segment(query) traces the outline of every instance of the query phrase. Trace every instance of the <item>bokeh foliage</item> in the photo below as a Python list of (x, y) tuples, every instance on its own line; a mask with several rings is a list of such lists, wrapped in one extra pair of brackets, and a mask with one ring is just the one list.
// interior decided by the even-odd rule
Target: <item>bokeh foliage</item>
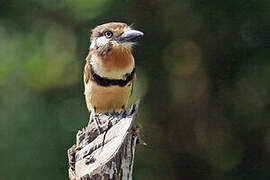
[(141, 97), (142, 102), (137, 120), (143, 127), (143, 139), (147, 142), (147, 146), (137, 146), (134, 180), (201, 179), (209, 180), (270, 179), (270, 153), (270, 99), (269, 95), (270, 79), (270, 50), (269, 29), (270, 25), (269, 0), (248, 0), (244, 1), (228, 0), (217, 1), (213, 0), (148, 0), (144, 1), (134, 0), (61, 0), (57, 1), (49, 0), (0, 0), (0, 169), (1, 179), (45, 179), (67, 179), (67, 163), (66, 150), (74, 144), (76, 131), (86, 125), (88, 120), (88, 113), (85, 106), (83, 94), (82, 72), (85, 58), (88, 52), (90, 29), (99, 24), (112, 21), (124, 21), (145, 32), (145, 38), (139, 43), (134, 52), (137, 66), (137, 80), (132, 102)]

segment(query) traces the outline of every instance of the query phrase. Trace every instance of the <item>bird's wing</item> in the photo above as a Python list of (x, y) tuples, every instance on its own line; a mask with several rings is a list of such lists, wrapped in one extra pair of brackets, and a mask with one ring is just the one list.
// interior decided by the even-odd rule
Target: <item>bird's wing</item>
[(91, 78), (92, 74), (91, 76), (91, 68), (90, 63), (91, 55), (90, 52), (86, 58), (86, 63), (84, 69), (84, 80), (85, 84), (88, 83), (88, 82)]

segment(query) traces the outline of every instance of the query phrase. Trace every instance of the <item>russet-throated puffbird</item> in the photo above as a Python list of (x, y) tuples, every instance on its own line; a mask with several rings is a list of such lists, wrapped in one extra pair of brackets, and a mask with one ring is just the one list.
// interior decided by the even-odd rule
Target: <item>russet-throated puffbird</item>
[(84, 72), (85, 97), (88, 110), (100, 113), (114, 111), (119, 112), (126, 107), (129, 98), (131, 94), (132, 88), (135, 78), (135, 65), (134, 58), (132, 54), (132, 48), (136, 41), (142, 37), (143, 33), (133, 29), (125, 23), (113, 22), (110, 23), (102, 24), (93, 29), (90, 39), (90, 44), (89, 53), (86, 58), (86, 62)]

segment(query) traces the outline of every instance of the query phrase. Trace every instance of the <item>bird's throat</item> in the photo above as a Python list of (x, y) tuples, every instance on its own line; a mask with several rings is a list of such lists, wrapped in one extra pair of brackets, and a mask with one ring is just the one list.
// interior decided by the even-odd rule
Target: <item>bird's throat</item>
[(90, 63), (95, 71), (99, 76), (114, 79), (125, 79), (125, 74), (131, 73), (134, 67), (135, 67), (134, 63), (134, 59), (132, 55), (130, 50), (124, 49), (119, 49), (115, 50), (112, 50), (104, 56), (99, 56), (94, 54), (91, 57)]

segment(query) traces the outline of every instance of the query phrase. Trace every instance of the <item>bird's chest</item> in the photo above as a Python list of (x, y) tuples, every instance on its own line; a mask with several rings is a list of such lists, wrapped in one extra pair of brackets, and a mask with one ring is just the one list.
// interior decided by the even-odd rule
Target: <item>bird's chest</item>
[(111, 111), (112, 109), (119, 110), (123, 107), (121, 106), (126, 106), (129, 97), (131, 92), (131, 82), (129, 82), (126, 86), (122, 87), (116, 85), (112, 86), (101, 86), (95, 83), (96, 82), (91, 82), (87, 84), (86, 83), (85, 91), (86, 101), (90, 104), (91, 108), (96, 107), (97, 111), (97, 112), (101, 111)]

